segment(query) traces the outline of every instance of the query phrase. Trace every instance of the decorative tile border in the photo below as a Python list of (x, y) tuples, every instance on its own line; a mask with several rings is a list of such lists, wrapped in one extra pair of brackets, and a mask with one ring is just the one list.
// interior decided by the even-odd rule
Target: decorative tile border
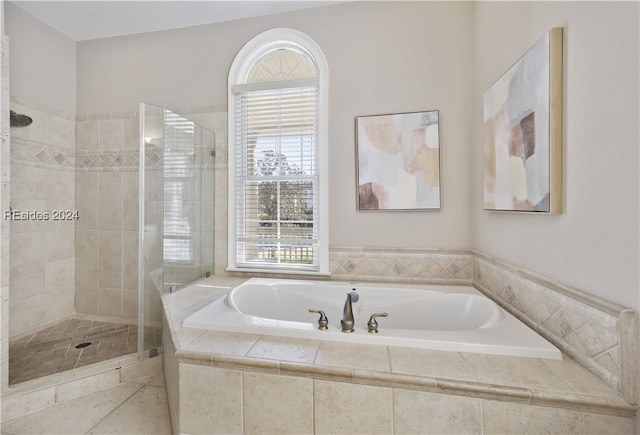
[(363, 248), (331, 247), (330, 252), (330, 269), (332, 279), (341, 280), (399, 281), (416, 283), (439, 284), (454, 284), (471, 285), (472, 279), (472, 258), (469, 253), (452, 251), (428, 250), (412, 250), (381, 248)]
[(74, 151), (68, 148), (34, 142), (16, 138), (13, 138), (11, 142), (11, 164), (45, 168), (59, 168), (73, 170), (76, 165), (76, 161)]
[(554, 344), (621, 394), (630, 403), (637, 403), (638, 397), (636, 381), (638, 370), (638, 342), (636, 313), (630, 309), (549, 280), (526, 270), (517, 268), (474, 250), (473, 255), (473, 285)]
[(222, 166), (226, 167), (228, 164), (228, 151), (225, 149), (221, 149), (217, 147), (216, 147), (214, 164), (218, 166)]
[[(200, 168), (211, 168), (216, 163), (217, 157), (217, 152), (211, 153), (212, 150), (204, 149), (197, 149), (191, 157), (191, 159), (195, 167)], [(145, 149), (145, 163), (146, 167), (160, 167), (163, 157), (163, 152), (162, 147), (155, 145), (147, 145)]]
[(224, 112), (228, 112), (228, 107), (225, 103), (220, 105), (204, 106), (191, 107), (179, 108), (168, 108), (173, 112), (184, 116), (188, 115), (217, 113)]
[[(78, 150), (75, 155), (76, 169), (83, 171), (139, 171), (139, 153), (138, 149), (105, 149), (103, 150)], [(214, 163), (216, 156), (212, 156), (208, 150), (201, 150), (195, 153), (195, 160), (194, 162), (197, 167), (211, 167)], [(161, 150), (154, 148), (146, 150), (145, 157), (145, 164), (149, 167), (159, 166), (162, 159)]]
[(139, 153), (138, 149), (106, 149), (102, 150), (76, 150), (76, 169), (83, 171), (138, 171), (139, 165)]

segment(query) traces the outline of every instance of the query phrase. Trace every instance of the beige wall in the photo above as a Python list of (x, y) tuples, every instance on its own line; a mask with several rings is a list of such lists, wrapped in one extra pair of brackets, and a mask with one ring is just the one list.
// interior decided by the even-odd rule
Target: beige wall
[[(292, 27), (310, 35), (322, 48), (329, 64), (330, 96), (329, 138), (330, 178), (330, 242), (332, 246), (388, 246), (469, 249), (468, 147), (471, 85), (471, 3), (435, 2), (358, 2), (266, 17), (192, 28), (82, 42), (78, 44), (78, 114), (131, 111), (142, 101), (171, 108), (226, 104), (226, 86), (228, 70), (236, 53), (253, 36), (272, 27)], [(440, 110), (442, 194), (442, 210), (434, 212), (357, 213), (355, 207), (355, 183), (354, 116), (425, 110)], [(226, 138), (216, 137), (217, 144), (226, 144)]]
[[(473, 51), (474, 55), (472, 139), (470, 150), (472, 161), (482, 162), (482, 95), (500, 75), (551, 27), (562, 26), (564, 30), (564, 165), (563, 214), (556, 216), (526, 215), (483, 211), (482, 164), (472, 166), (471, 199), (471, 245), (475, 248), (569, 285), (640, 311), (639, 202), (639, 132), (640, 128), (639, 87), (639, 4), (635, 2), (524, 2), (511, 3), (476, 2), (474, 8)], [(640, 415), (635, 421), (640, 428)]]
[(10, 65), (11, 75), (11, 95), (15, 96), (75, 115), (76, 111), (76, 43), (70, 39), (10, 3), (4, 2), (5, 6), (5, 32), (10, 37), (11, 53)]
[[(635, 2), (553, 2), (509, 3), (478, 2), (474, 4), (474, 43), (473, 132), (470, 149), (472, 165), (471, 194), (472, 202), (471, 245), (475, 248), (585, 291), (636, 309), (639, 305), (639, 152), (639, 4)], [(562, 215), (554, 216), (502, 213), (483, 211), (482, 152), (482, 93), (549, 29), (558, 26), (564, 27), (564, 209)]]

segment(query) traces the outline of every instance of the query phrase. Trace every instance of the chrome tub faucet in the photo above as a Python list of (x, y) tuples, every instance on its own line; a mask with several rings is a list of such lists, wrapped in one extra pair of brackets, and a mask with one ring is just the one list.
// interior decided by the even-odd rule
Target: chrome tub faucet
[[(341, 321), (342, 332), (349, 333), (354, 332), (354, 318), (353, 313), (352, 302), (356, 301), (358, 295), (354, 291), (347, 294), (347, 296), (344, 307), (343, 312), (343, 317)], [(355, 300), (354, 299), (353, 295), (356, 295)]]

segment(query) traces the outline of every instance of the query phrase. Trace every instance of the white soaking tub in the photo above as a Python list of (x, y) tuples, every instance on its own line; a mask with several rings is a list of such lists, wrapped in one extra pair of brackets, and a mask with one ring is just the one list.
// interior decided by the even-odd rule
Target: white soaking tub
[[(562, 359), (561, 352), (549, 342), (472, 287), (435, 285), (415, 285), (253, 278), (230, 290), (227, 294), (187, 317), (183, 322), (184, 327), (347, 342), (383, 345), (405, 346), (438, 350), (557, 359)], [(347, 294), (355, 290), (359, 301), (352, 303), (355, 324), (353, 333), (342, 332), (341, 323)], [(367, 324), (372, 313), (388, 312), (388, 317), (377, 317), (378, 333), (369, 333)], [(319, 330), (319, 314), (310, 313), (309, 309), (322, 310), (328, 318), (328, 330)]]

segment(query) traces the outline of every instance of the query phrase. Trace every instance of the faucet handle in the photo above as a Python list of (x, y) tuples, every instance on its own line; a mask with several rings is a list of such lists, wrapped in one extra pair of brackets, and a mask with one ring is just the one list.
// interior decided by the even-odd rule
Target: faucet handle
[(328, 320), (325, 314), (322, 310), (312, 309), (307, 310), (311, 313), (319, 313), (320, 317), (318, 321), (318, 329), (323, 330), (327, 330), (328, 328)]
[(377, 317), (388, 317), (388, 313), (384, 312), (380, 313), (374, 313), (370, 318), (367, 324), (368, 328), (368, 332), (374, 334), (378, 333), (378, 324), (376, 320), (374, 319)]

